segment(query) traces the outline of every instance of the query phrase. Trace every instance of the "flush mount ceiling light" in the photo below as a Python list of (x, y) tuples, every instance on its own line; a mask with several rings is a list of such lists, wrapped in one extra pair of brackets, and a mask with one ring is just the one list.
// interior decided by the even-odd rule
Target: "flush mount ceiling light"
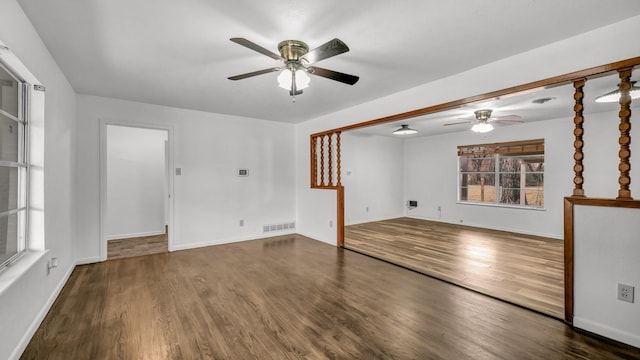
[(282, 72), (278, 77), (278, 83), (280, 87), (288, 90), (295, 103), (295, 96), (302, 94), (302, 90), (308, 87), (310, 83), (310, 79), (307, 73), (326, 78), (347, 84), (353, 85), (359, 80), (358, 76), (351, 75), (313, 66), (311, 65), (320, 61), (349, 51), (347, 45), (337, 38), (330, 41), (314, 49), (310, 50), (307, 44), (298, 40), (286, 40), (279, 43), (278, 48), (280, 55), (274, 53), (244, 38), (230, 38), (231, 41), (277, 60), (283, 61), (284, 66), (265, 69), (230, 77), (227, 79), (234, 80), (239, 80), (259, 75), (280, 71)]
[[(595, 101), (600, 103), (619, 102), (620, 97), (621, 93), (619, 88), (606, 94), (600, 96), (595, 99)], [(636, 86), (635, 87), (636, 81), (631, 81), (631, 87), (629, 93), (632, 99), (640, 99), (640, 87)]]
[(491, 117), (492, 109), (484, 109), (482, 110), (478, 110), (474, 112), (475, 116), (478, 121), (471, 129), (472, 131), (480, 133), (485, 133), (493, 130), (495, 128), (489, 122), (489, 118)]
[(410, 128), (408, 125), (404, 124), (400, 126), (401, 127), (393, 132), (393, 135), (407, 135), (416, 134), (417, 132), (417, 130)]

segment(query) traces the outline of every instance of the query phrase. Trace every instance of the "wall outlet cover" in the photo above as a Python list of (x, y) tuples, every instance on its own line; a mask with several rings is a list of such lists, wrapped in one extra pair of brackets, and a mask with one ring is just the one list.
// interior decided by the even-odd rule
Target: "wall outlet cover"
[(619, 282), (618, 287), (618, 293), (617, 291), (618, 296), (618, 300), (624, 301), (626, 302), (633, 303), (634, 301), (634, 287), (630, 285), (620, 284)]

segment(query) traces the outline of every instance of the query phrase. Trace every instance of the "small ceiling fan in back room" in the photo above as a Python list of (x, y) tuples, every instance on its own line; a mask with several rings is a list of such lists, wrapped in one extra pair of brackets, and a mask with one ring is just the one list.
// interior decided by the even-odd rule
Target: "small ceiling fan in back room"
[(345, 43), (336, 38), (316, 48), (310, 50), (307, 44), (298, 40), (286, 40), (279, 43), (278, 48), (280, 55), (273, 52), (244, 38), (230, 38), (231, 41), (274, 59), (283, 61), (283, 66), (270, 68), (229, 77), (230, 80), (239, 80), (278, 71), (282, 71), (278, 78), (279, 86), (289, 91), (295, 103), (295, 96), (303, 93), (302, 89), (308, 88), (310, 80), (307, 74), (323, 77), (350, 85), (354, 85), (359, 80), (358, 76), (343, 73), (319, 67), (312, 65), (322, 60), (350, 51)]
[(442, 124), (445, 126), (452, 126), (473, 123), (475, 123), (471, 129), (472, 131), (482, 133), (488, 132), (494, 129), (492, 124), (505, 125), (514, 125), (524, 123), (521, 117), (517, 115), (509, 115), (494, 117), (492, 117), (493, 109), (482, 109), (474, 112), (475, 120), (466, 120)]

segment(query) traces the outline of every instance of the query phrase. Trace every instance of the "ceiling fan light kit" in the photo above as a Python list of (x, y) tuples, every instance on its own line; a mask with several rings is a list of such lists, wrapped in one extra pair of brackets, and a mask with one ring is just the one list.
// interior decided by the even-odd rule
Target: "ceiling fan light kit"
[(408, 125), (404, 124), (400, 126), (401, 127), (393, 132), (393, 135), (409, 135), (416, 134), (417, 132), (417, 130), (410, 128)]
[(492, 125), (485, 121), (486, 122), (480, 122), (474, 125), (471, 129), (473, 131), (479, 133), (484, 133), (492, 131), (494, 128)]
[(288, 69), (284, 69), (277, 78), (279, 86), (280, 87), (286, 90), (292, 90), (292, 84), (295, 80), (295, 86), (297, 90), (301, 90), (306, 89), (309, 85), (310, 81), (309, 77), (304, 70), (297, 70), (294, 72)]
[(478, 133), (484, 133), (492, 131), (495, 128), (489, 122), (492, 113), (492, 109), (481, 109), (483, 110), (478, 110), (474, 112), (475, 116), (478, 121), (478, 123), (473, 126), (471, 130)]
[(350, 51), (345, 43), (336, 38), (314, 49), (310, 50), (307, 44), (298, 40), (286, 40), (279, 43), (278, 48), (280, 56), (244, 38), (230, 38), (231, 41), (277, 60), (283, 61), (284, 65), (280, 67), (265, 69), (239, 75), (229, 77), (230, 80), (239, 80), (276, 71), (282, 71), (278, 78), (278, 83), (280, 87), (289, 91), (295, 103), (295, 96), (302, 94), (302, 90), (309, 87), (310, 79), (307, 73), (344, 83), (349, 85), (353, 85), (359, 80), (358, 76), (342, 73), (310, 65), (320, 61)]
[[(615, 90), (600, 96), (595, 99), (596, 102), (602, 103), (619, 102), (621, 94), (619, 88)], [(640, 87), (636, 86), (636, 81), (631, 81), (631, 87), (629, 93), (632, 99), (640, 99)]]

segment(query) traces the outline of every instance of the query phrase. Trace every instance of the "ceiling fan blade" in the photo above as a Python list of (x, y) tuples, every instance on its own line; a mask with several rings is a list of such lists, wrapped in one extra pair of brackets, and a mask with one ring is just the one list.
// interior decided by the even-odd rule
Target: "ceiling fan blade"
[(239, 75), (228, 77), (229, 80), (239, 80), (251, 77), (281, 70), (283, 68), (268, 68), (270, 69), (265, 69)]
[(473, 121), (463, 121), (459, 122), (447, 123), (443, 124), (443, 126), (449, 126), (465, 124), (471, 123)]
[(316, 48), (311, 50), (306, 54), (302, 57), (310, 64), (311, 64), (349, 51), (348, 46), (339, 39), (335, 38)]
[(358, 82), (359, 78), (358, 76), (343, 73), (335, 71), (322, 68), (314, 67), (308, 67), (307, 69), (309, 73), (314, 75), (324, 77), (333, 80), (341, 82), (346, 84), (353, 85)]
[(276, 60), (282, 60), (281, 56), (270, 51), (261, 46), (254, 43), (244, 38), (230, 38), (231, 41), (255, 51), (267, 56), (268, 56)]
[(520, 116), (516, 115), (508, 115), (504, 116), (501, 116), (495, 117), (490, 120), (490, 122), (495, 123), (501, 125), (513, 125), (520, 124), (524, 122)]
[(504, 115), (506, 116), (501, 116), (493, 117), (492, 120), (495, 121), (522, 121), (522, 117), (517, 115)]
[(493, 120), (490, 122), (495, 123), (501, 125), (514, 125), (521, 124), (525, 121), (521, 120), (513, 120), (505, 119), (507, 120), (499, 119), (495, 119), (497, 120)]

